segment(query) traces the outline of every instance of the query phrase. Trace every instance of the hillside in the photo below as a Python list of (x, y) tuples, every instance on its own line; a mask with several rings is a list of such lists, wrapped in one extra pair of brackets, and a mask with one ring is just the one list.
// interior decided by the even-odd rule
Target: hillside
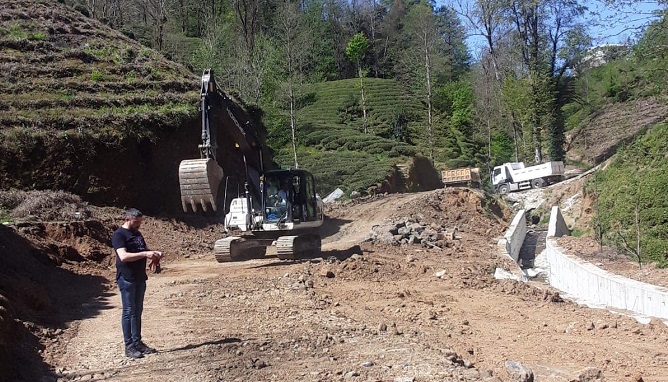
[[(179, 205), (177, 170), (180, 160), (198, 157), (199, 132), (198, 93), (200, 85), (196, 75), (152, 50), (63, 4), (46, 0), (21, 0), (12, 2), (0, 10), (0, 158), (0, 189), (60, 189), (81, 195), (84, 200), (100, 205), (135, 205), (147, 211), (174, 211)], [(316, 99), (299, 111), (302, 124), (301, 136), (303, 147), (316, 148), (300, 150), (300, 166), (314, 171), (321, 193), (341, 187), (348, 191), (364, 191), (371, 186), (383, 192), (407, 189), (403, 181), (394, 181), (405, 176), (417, 178), (410, 174), (411, 158), (416, 152), (414, 146), (359, 131), (360, 119), (353, 116), (343, 122), (339, 112), (357, 91), (354, 81), (344, 80), (314, 86), (305, 91)], [(368, 80), (370, 128), (388, 133), (398, 110), (404, 110), (407, 115), (414, 114), (419, 105), (392, 80)], [(290, 166), (292, 154), (279, 150), (277, 159), (283, 166)], [(235, 174), (241, 168), (222, 158), (227, 174)], [(402, 174), (396, 164), (401, 163), (409, 169)], [(227, 144), (224, 133), (219, 138), (221, 147)], [(432, 175), (429, 188), (439, 185)], [(264, 135), (262, 124), (258, 123), (259, 135)]]
[(604, 241), (619, 248), (622, 253), (634, 259), (639, 256), (646, 262), (653, 262), (662, 267), (668, 266), (668, 150), (668, 125), (661, 124), (651, 128), (617, 153), (610, 163), (595, 178), (590, 180), (584, 192), (596, 195), (596, 203), (592, 206), (594, 214), (593, 227), (600, 227)]
[[(357, 191), (362, 193), (397, 192), (433, 189), (440, 186), (439, 176), (428, 161), (414, 160), (414, 156), (419, 153), (418, 146), (401, 137), (411, 135), (419, 138), (425, 134), (421, 131), (423, 111), (421, 103), (395, 80), (366, 78), (364, 82), (368, 121), (366, 133), (363, 129), (363, 115), (360, 103), (360, 79), (349, 79), (304, 85), (300, 90), (302, 100), (297, 111), (299, 149), (298, 154), (299, 166), (312, 172), (316, 178), (319, 190), (326, 194), (339, 187), (347, 193)], [(290, 145), (277, 149), (276, 161), (284, 167), (294, 166), (294, 158)]]
[(598, 164), (609, 158), (623, 145), (632, 142), (636, 135), (645, 131), (656, 124), (665, 121), (668, 117), (668, 105), (656, 97), (645, 97), (624, 102), (610, 103), (596, 112), (591, 114), (574, 129), (568, 133), (566, 146), (567, 158), (577, 163), (583, 163), (590, 166)]
[[(197, 155), (197, 108), (199, 80), (182, 66), (169, 61), (156, 52), (58, 2), (46, 0), (13, 0), (0, 7), (0, 166), (0, 188), (47, 189), (62, 189), (82, 195), (86, 200), (101, 204), (120, 204), (137, 203), (154, 210), (160, 205), (170, 205), (173, 198), (164, 189), (178, 190), (176, 171), (180, 158)], [(178, 206), (178, 195), (173, 204)]]

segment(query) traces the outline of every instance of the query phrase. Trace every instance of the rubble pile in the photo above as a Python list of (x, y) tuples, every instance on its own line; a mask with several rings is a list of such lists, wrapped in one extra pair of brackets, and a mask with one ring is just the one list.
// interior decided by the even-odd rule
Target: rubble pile
[(449, 248), (454, 246), (454, 241), (460, 238), (457, 237), (458, 227), (453, 227), (449, 228), (435, 223), (423, 224), (410, 218), (405, 218), (393, 223), (389, 223), (384, 225), (377, 225), (372, 228), (365, 241), (385, 245), (395, 245), (393, 246), (418, 244), (427, 247)]

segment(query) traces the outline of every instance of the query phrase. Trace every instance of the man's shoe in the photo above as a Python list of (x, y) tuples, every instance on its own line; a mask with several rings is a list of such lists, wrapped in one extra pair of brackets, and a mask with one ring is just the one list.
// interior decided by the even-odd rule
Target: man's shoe
[(143, 358), (143, 353), (140, 351), (134, 346), (130, 345), (131, 346), (126, 346), (125, 350), (125, 354), (127, 357), (136, 359), (139, 358)]
[(136, 346), (135, 344), (135, 349), (142, 353), (143, 354), (153, 354), (157, 352), (156, 349), (150, 347), (140, 341)]

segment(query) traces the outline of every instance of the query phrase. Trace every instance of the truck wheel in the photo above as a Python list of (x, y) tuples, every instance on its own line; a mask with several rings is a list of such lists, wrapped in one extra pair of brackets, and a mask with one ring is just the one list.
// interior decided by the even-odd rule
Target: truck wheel
[(543, 179), (541, 178), (536, 178), (531, 181), (532, 188), (541, 188), (543, 187), (545, 183)]
[(508, 184), (501, 184), (497, 189), (498, 193), (504, 195), (502, 194), (506, 194), (509, 192), (509, 188)]

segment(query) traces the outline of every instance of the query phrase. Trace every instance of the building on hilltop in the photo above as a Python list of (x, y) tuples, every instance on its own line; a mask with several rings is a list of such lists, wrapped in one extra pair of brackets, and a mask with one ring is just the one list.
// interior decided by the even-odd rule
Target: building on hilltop
[(589, 69), (594, 68), (625, 57), (631, 52), (629, 46), (622, 44), (603, 44), (589, 49), (585, 52), (577, 67), (577, 72), (581, 73)]

